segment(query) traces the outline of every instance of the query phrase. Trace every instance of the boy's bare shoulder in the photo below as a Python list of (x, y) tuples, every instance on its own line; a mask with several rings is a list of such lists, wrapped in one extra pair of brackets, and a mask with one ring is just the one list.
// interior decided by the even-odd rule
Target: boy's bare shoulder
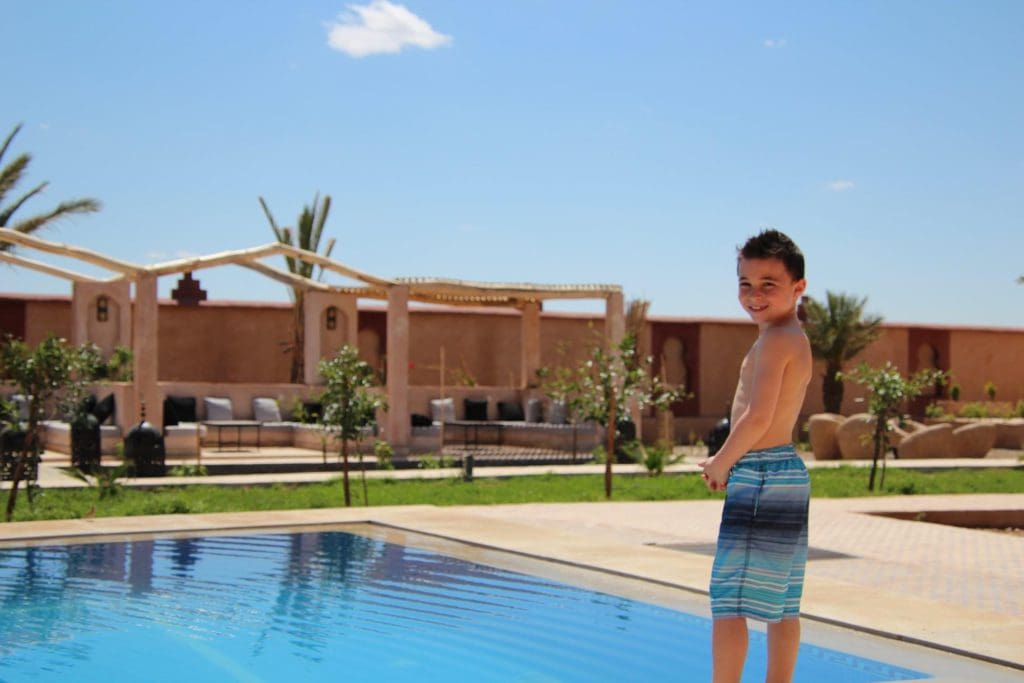
[(759, 343), (761, 353), (798, 358), (810, 357), (810, 347), (809, 340), (801, 327), (786, 325), (785, 326), (771, 327), (762, 331), (760, 336)]

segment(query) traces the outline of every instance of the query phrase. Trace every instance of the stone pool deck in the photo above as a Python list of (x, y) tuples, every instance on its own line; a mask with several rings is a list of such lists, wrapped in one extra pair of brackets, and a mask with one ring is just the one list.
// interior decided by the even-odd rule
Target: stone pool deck
[[(926, 644), (924, 659), (945, 657), (949, 652), (967, 655), (981, 669), (936, 671), (942, 681), (966, 680), (979, 681), (1024, 680), (1024, 536), (876, 516), (874, 512), (1024, 510), (1023, 494), (1006, 494), (815, 499), (811, 503), (810, 549), (803, 611), (809, 626), (822, 621), (908, 643)], [(455, 540), (482, 551), (493, 549), (555, 562), (567, 572), (596, 570), (612, 579), (639, 579), (653, 587), (686, 595), (703, 605), (722, 500), (686, 502), (627, 502), (446, 507), (418, 506), (93, 519), (0, 524), (0, 547), (76, 537), (252, 528), (284, 528), (365, 521), (382, 528)], [(412, 470), (400, 476), (452, 476), (452, 472)], [(980, 660), (1008, 665), (985, 669)], [(522, 472), (488, 472), (509, 477)]]
[[(1024, 668), (1024, 538), (1003, 533), (892, 519), (865, 513), (881, 511), (1024, 509), (1024, 494), (816, 500), (812, 501), (811, 549), (803, 611), (807, 617)], [(694, 593), (704, 592), (712, 563), (707, 547), (713, 542), (721, 503), (717, 501), (690, 502), (539, 504), (444, 508), (426, 506), (165, 516), (15, 523), (0, 526), (0, 545), (48, 542), (58, 538), (162, 532), (185, 532), (366, 522), (554, 561), (566, 566), (588, 568)]]

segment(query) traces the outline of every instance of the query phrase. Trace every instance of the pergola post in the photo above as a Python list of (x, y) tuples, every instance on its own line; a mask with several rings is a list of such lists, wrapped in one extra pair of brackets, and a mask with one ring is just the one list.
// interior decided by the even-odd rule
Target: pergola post
[(612, 292), (607, 295), (606, 303), (605, 334), (607, 343), (610, 348), (614, 348), (621, 342), (625, 335), (625, 319), (624, 298), (622, 292)]
[(522, 306), (521, 329), (521, 368), (520, 385), (522, 389), (526, 389), (536, 384), (537, 380), (536, 372), (541, 366), (541, 351), (540, 318), (541, 305), (539, 301), (529, 301)]
[[(609, 350), (615, 349), (622, 341), (625, 336), (625, 312), (624, 297), (621, 292), (610, 292), (606, 300), (605, 335)], [(625, 410), (629, 415), (635, 426), (637, 440), (642, 439), (642, 417), (635, 401), (631, 401), (628, 406), (619, 406), (619, 412)]]
[(163, 409), (163, 398), (158, 382), (158, 303), (157, 276), (149, 273), (140, 273), (135, 282), (135, 299), (132, 320), (133, 339), (132, 343), (133, 357), (133, 405), (125, 406), (126, 414), (126, 424), (131, 424), (138, 418), (141, 402), (145, 400), (146, 418), (156, 429), (162, 431)]
[(303, 337), (304, 350), (303, 379), (304, 383), (308, 385), (322, 384), (323, 380), (319, 372), (318, 366), (322, 356), (320, 328), (320, 312), (324, 306), (325, 297), (322, 293), (308, 290), (303, 294), (303, 318), (304, 322)]
[(408, 305), (410, 288), (406, 285), (397, 285), (388, 289), (386, 360), (387, 368), (386, 388), (388, 405), (387, 420), (387, 431), (388, 439), (396, 455), (403, 457), (408, 454), (411, 434), (408, 400), (409, 360), (409, 338), (410, 334)]

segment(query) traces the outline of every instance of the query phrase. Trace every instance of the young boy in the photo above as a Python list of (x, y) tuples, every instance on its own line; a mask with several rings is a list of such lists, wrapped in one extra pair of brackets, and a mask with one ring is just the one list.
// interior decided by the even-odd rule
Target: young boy
[(705, 482), (711, 491), (727, 491), (710, 585), (712, 624), (713, 683), (739, 682), (748, 646), (747, 617), (768, 623), (768, 654), (767, 681), (791, 681), (800, 640), (799, 607), (806, 559), (809, 482), (808, 474), (791, 441), (813, 367), (810, 347), (797, 316), (797, 305), (806, 287), (803, 255), (789, 237), (775, 230), (766, 230), (747, 241), (738, 254), (739, 302), (759, 327), (759, 336), (742, 363), (732, 407), (731, 432), (717, 454), (701, 462)]

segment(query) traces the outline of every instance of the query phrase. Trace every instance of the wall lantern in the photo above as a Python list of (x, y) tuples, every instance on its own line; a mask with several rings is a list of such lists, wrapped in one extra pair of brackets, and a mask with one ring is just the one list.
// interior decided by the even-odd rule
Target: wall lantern
[(97, 298), (96, 318), (98, 322), (107, 322), (109, 317), (109, 298), (106, 296), (101, 296)]
[(337, 327), (337, 315), (338, 311), (336, 306), (329, 306), (326, 311), (326, 330), (335, 330)]

